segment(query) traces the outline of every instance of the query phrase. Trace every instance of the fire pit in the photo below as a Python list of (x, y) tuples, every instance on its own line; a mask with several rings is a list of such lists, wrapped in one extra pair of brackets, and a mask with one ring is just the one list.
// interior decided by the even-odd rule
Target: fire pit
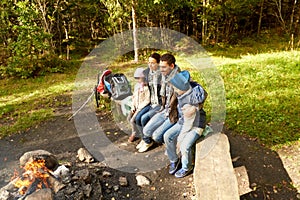
[[(21, 175), (15, 174), (11, 181), (7, 185), (0, 189), (0, 200), (8, 199), (9, 200), (37, 200), (44, 199), (42, 200), (63, 199), (87, 199), (91, 198), (102, 199), (102, 190), (99, 178), (99, 172), (104, 165), (100, 163), (90, 163), (91, 159), (90, 156), (87, 151), (84, 151), (85, 156), (89, 156), (89, 159), (86, 159), (87, 163), (81, 162), (80, 161), (75, 165), (70, 164), (66, 165), (59, 165), (58, 161), (55, 156), (48, 152), (43, 150), (38, 150), (25, 153), (20, 159), (20, 163), (22, 170)], [(82, 154), (76, 156), (82, 158)], [(85, 165), (89, 165), (88, 170)], [(82, 148), (81, 150), (77, 152), (83, 152)]]

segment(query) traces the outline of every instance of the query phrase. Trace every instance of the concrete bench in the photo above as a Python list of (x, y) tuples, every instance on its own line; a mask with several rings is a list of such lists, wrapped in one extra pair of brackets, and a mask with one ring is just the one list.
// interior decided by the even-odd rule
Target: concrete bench
[(196, 154), (194, 174), (194, 181), (196, 193), (196, 199), (203, 200), (238, 200), (240, 195), (239, 194), (238, 184), (234, 169), (233, 167), (229, 149), (229, 142), (227, 136), (223, 134), (219, 133), (215, 133), (208, 136), (203, 140), (196, 144)]

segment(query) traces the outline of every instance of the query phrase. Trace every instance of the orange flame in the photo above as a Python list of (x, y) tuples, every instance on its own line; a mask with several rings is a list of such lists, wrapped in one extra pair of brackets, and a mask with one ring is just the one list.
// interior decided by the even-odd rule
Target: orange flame
[(31, 162), (27, 162), (25, 166), (24, 165), (25, 172), (23, 173), (23, 177), (16, 181), (15, 186), (18, 188), (26, 187), (26, 190), (20, 190), (20, 194), (24, 195), (26, 191), (30, 186), (36, 179), (37, 178), (39, 178), (42, 182), (37, 185), (37, 189), (41, 189), (43, 184), (47, 187), (49, 187), (47, 180), (48, 179), (50, 170), (45, 166), (45, 160), (35, 160)]

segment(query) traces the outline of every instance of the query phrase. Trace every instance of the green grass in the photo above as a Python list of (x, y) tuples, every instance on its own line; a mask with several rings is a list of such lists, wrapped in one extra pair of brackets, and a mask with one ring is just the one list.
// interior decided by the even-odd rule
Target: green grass
[(266, 53), (262, 54), (242, 56), (238, 59), (224, 58), (215, 58), (218, 67), (225, 83), (227, 103), (227, 107), (226, 126), (237, 133), (250, 135), (251, 137), (258, 138), (264, 144), (271, 147), (275, 145), (288, 143), (299, 140), (300, 136), (300, 121), (299, 116), (300, 110), (299, 106), (300, 102), (299, 95), (300, 67), (300, 51), (289, 52), (283, 51), (282, 52)]
[(71, 71), (64, 74), (51, 74), (33, 79), (12, 79), (14, 78), (0, 80), (0, 122), (0, 138), (16, 133), (20, 133), (41, 122), (54, 116), (54, 112), (55, 108), (63, 106), (71, 106), (71, 100), (70, 96), (73, 88), (73, 84), (77, 70)]

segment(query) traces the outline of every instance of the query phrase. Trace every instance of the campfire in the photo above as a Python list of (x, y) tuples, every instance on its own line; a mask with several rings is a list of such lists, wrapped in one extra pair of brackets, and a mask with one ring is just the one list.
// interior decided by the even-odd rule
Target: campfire
[(65, 187), (65, 185), (59, 181), (60, 177), (56, 176), (53, 170), (58, 169), (58, 162), (54, 156), (48, 152), (41, 150), (37, 150), (39, 151), (29, 152), (24, 154), (20, 159), (21, 169), (22, 167), (23, 171), (21, 175), (15, 174), (12, 181), (10, 185), (16, 187), (18, 192), (14, 192), (14, 199), (28, 199), (27, 197), (31, 195), (38, 199), (53, 199), (53, 192), (57, 192), (61, 189)]
[(7, 185), (0, 189), (0, 199), (15, 200), (32, 200), (41, 199), (45, 200), (62, 199), (102, 199), (102, 189), (98, 173), (102, 171), (103, 164), (95, 162), (91, 155), (84, 149), (79, 149), (77, 153), (74, 157), (75, 159), (73, 163), (59, 164), (57, 158), (52, 154), (43, 150), (38, 150), (25, 153), (20, 159), (21, 172), (15, 174)]
[(19, 190), (20, 195), (24, 195), (25, 196), (29, 195), (38, 190), (46, 188), (51, 188), (50, 181), (50, 176), (51, 170), (48, 169), (45, 165), (45, 160), (33, 160), (35, 161), (27, 162), (24, 168), (25, 171), (20, 178), (18, 178), (16, 182), (14, 184)]

